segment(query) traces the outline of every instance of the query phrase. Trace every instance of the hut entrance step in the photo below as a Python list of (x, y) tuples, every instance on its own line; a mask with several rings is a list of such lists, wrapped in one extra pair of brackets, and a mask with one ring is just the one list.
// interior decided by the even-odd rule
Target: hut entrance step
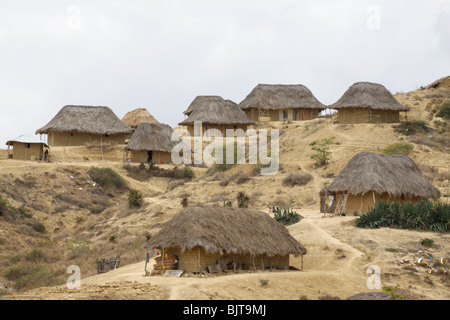
[(348, 196), (348, 193), (346, 193), (339, 197), (334, 213), (334, 215), (340, 215), (344, 213), (345, 213), (346, 209), (346, 204)]

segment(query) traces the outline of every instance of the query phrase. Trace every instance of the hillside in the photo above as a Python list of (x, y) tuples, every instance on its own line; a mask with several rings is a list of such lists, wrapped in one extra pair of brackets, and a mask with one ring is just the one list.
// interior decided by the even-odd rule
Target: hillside
[[(450, 91), (446, 89), (428, 89), (394, 95), (398, 100), (412, 108), (407, 120), (424, 120), (433, 130), (425, 134), (406, 136), (394, 131), (398, 124), (376, 124), (342, 125), (335, 123), (335, 118), (322, 118), (304, 122), (272, 123), (271, 127), (280, 129), (280, 171), (272, 176), (260, 176), (252, 165), (237, 165), (224, 172), (212, 172), (205, 167), (193, 167), (195, 178), (189, 181), (159, 177), (149, 177), (135, 165), (124, 165), (120, 146), (101, 152), (92, 148), (52, 148), (52, 163), (44, 163), (6, 160), (6, 155), (0, 159), (0, 197), (8, 202), (10, 215), (0, 215), (0, 293), (8, 294), (7, 298), (69, 298), (66, 288), (31, 289), (64, 284), (67, 278), (66, 269), (69, 265), (79, 265), (87, 284), (105, 284), (104, 294), (89, 286), (77, 297), (102, 298), (129, 298), (240, 299), (300, 299), (303, 295), (315, 300), (326, 294), (343, 298), (364, 291), (369, 291), (365, 286), (367, 266), (374, 264), (382, 266), (382, 282), (392, 286), (399, 284), (412, 296), (428, 299), (448, 299), (448, 276), (437, 276), (402, 269), (398, 259), (414, 259), (417, 251), (422, 250), (419, 239), (430, 238), (437, 244), (429, 251), (436, 255), (450, 256), (450, 236), (446, 234), (385, 229), (375, 230), (356, 229), (353, 224), (355, 217), (324, 217), (319, 211), (319, 190), (332, 180), (352, 157), (360, 151), (382, 152), (387, 145), (398, 142), (411, 143), (414, 147), (410, 156), (421, 168), (423, 172), (442, 193), (441, 201), (449, 203), (450, 127), (443, 133), (435, 122), (435, 113), (444, 101), (450, 101)], [(300, 222), (289, 227), (290, 233), (307, 248), (304, 272), (280, 272), (231, 275), (207, 279), (185, 278), (141, 277), (142, 263), (146, 253), (142, 246), (148, 237), (154, 234), (182, 208), (179, 202), (186, 197), (190, 205), (201, 204), (222, 205), (223, 201), (232, 201), (236, 207), (236, 195), (240, 190), (249, 196), (249, 207), (266, 211), (272, 205), (293, 207), (305, 217)], [(91, 167), (113, 168), (124, 180), (127, 186), (116, 190), (108, 190), (93, 182), (88, 173)], [(316, 167), (310, 157), (311, 151), (309, 144), (316, 139), (337, 137), (330, 149), (332, 156), (330, 164), (324, 167)], [(108, 274), (97, 275), (95, 259), (119, 256), (123, 266)], [(313, 179), (303, 186), (284, 186), (283, 179), (295, 172), (307, 172)], [(129, 209), (127, 198), (129, 189), (138, 189), (145, 199), (140, 209)], [(106, 282), (120, 282), (130, 295), (114, 292), (117, 285), (106, 286)], [(269, 279), (269, 290), (261, 288), (260, 279)], [(136, 289), (126, 281), (139, 281)], [(169, 170), (173, 166), (161, 165), (163, 169)], [(293, 258), (292, 265), (298, 265), (298, 259)], [(145, 295), (137, 295), (137, 288)], [(131, 169), (139, 172), (133, 175)]]

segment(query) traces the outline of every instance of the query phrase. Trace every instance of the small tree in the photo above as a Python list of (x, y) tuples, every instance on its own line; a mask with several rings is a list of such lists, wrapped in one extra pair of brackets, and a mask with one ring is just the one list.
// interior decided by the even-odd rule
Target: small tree
[(329, 150), (329, 145), (335, 142), (335, 137), (330, 137), (332, 138), (325, 138), (318, 140), (316, 140), (309, 144), (311, 148), (315, 153), (311, 155), (311, 158), (315, 160), (318, 165), (321, 166), (328, 164), (328, 163), (330, 159), (331, 152), (327, 151)]
[(129, 193), (128, 197), (129, 207), (132, 208), (137, 208), (141, 207), (143, 199), (142, 198), (142, 194), (137, 190), (131, 190)]

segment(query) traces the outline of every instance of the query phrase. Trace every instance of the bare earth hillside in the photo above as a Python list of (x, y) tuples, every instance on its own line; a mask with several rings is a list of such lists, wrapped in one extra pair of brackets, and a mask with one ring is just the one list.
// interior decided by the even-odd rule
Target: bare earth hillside
[[(414, 264), (423, 252), (435, 257), (450, 257), (450, 234), (392, 229), (361, 229), (354, 226), (355, 216), (331, 217), (319, 213), (319, 190), (332, 180), (352, 157), (360, 151), (382, 152), (387, 145), (397, 142), (409, 142), (415, 146), (410, 156), (442, 194), (441, 201), (450, 203), (449, 168), (450, 161), (448, 132), (432, 132), (425, 136), (405, 136), (395, 131), (397, 124), (374, 124), (340, 125), (332, 118), (320, 118), (311, 121), (284, 123), (271, 123), (269, 127), (280, 129), (280, 169), (276, 175), (261, 176), (253, 165), (236, 165), (224, 172), (212, 172), (205, 167), (193, 167), (195, 178), (189, 181), (160, 177), (148, 177), (143, 173), (134, 175), (129, 169), (139, 165), (124, 163), (121, 145), (101, 150), (94, 147), (51, 148), (52, 163), (7, 160), (5, 150), (0, 156), (0, 195), (13, 209), (9, 215), (0, 216), (0, 293), (7, 299), (271, 299), (344, 299), (361, 292), (382, 292), (367, 287), (367, 267), (376, 265), (380, 268), (382, 285), (394, 287), (398, 284), (407, 299), (450, 299), (449, 274), (428, 273), (428, 268)], [(226, 200), (236, 207), (236, 195), (240, 190), (250, 197), (249, 207), (268, 213), (268, 206), (288, 206), (301, 214), (303, 219), (287, 229), (308, 251), (304, 258), (304, 271), (244, 272), (215, 276), (173, 278), (157, 276), (144, 277), (145, 241), (181, 210), (181, 200), (186, 197), (190, 205), (203, 204), (221, 205)], [(431, 128), (437, 129), (434, 115), (439, 106), (450, 98), (449, 89), (430, 89), (395, 95), (398, 100), (411, 108), (407, 118), (427, 121)], [(91, 167), (113, 168), (125, 180), (126, 186), (119, 190), (107, 190), (94, 183), (88, 173)], [(309, 144), (316, 139), (337, 137), (330, 149), (332, 156), (330, 164), (323, 167), (315, 167)], [(120, 256), (123, 264), (118, 269), (104, 274), (97, 275), (96, 259)], [(69, 265), (79, 265), (83, 283), (80, 290), (69, 290), (65, 285), (68, 276), (66, 270)], [(290, 187), (283, 184), (283, 179), (295, 172), (308, 172), (313, 178), (306, 185)], [(130, 188), (140, 190), (144, 200), (141, 208), (129, 209), (127, 199)], [(434, 239), (434, 245), (428, 248), (421, 245), (422, 238)], [(300, 258), (291, 256), (291, 266), (300, 268)], [(172, 169), (171, 165), (160, 165), (164, 169)]]

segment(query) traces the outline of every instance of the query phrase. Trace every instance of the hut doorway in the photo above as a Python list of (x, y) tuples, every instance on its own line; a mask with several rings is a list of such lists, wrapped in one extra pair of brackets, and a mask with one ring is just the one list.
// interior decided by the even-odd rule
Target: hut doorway
[(154, 151), (151, 150), (147, 151), (147, 162), (150, 163), (152, 162), (153, 158), (153, 152)]
[(287, 121), (288, 119), (288, 113), (285, 109), (284, 111), (283, 109), (282, 114), (283, 121)]

